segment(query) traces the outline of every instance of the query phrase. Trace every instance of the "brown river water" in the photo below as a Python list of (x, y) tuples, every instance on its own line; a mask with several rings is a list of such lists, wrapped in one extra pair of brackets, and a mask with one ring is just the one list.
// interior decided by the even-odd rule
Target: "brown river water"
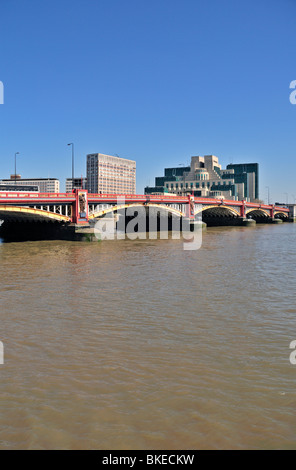
[(195, 251), (184, 251), (181, 240), (129, 240), (89, 243), (50, 241), (0, 244), (1, 281), (0, 288), (0, 339), (4, 345), (4, 364), (0, 366), (0, 449), (250, 449), (296, 449), (296, 366), (290, 363), (290, 342), (296, 339), (296, 315), (295, 296), (296, 274), (296, 223), (279, 225), (263, 225), (255, 227), (209, 227), (203, 234), (202, 248)]

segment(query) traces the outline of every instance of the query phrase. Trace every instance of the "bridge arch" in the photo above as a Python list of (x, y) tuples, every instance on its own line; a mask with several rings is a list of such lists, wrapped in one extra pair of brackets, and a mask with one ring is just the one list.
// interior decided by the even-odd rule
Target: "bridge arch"
[(252, 215), (256, 217), (269, 217), (271, 216), (269, 211), (265, 210), (261, 208), (250, 208), (246, 210), (246, 215)]
[(70, 222), (71, 218), (67, 216), (61, 214), (39, 209), (32, 208), (19, 206), (0, 206), (0, 220), (29, 221), (46, 221)]
[(274, 213), (274, 217), (278, 216), (278, 218), (288, 218), (289, 216), (290, 215), (286, 213), (281, 211), (275, 211)]
[(117, 212), (120, 210), (124, 210), (128, 208), (144, 208), (154, 208), (159, 211), (162, 210), (173, 215), (180, 217), (184, 217), (186, 215), (181, 211), (179, 210), (169, 206), (150, 203), (146, 204), (140, 203), (135, 203), (131, 204), (125, 204), (113, 206), (111, 206), (105, 209), (97, 211), (94, 212), (89, 214), (89, 220), (91, 220), (102, 217), (109, 213), (109, 214), (112, 213)]
[(215, 205), (201, 206), (195, 211), (195, 215), (201, 214), (202, 213), (206, 213), (203, 215), (216, 216), (223, 216), (221, 217), (230, 216), (240, 216), (240, 211), (232, 207), (230, 207), (226, 205), (221, 204), (219, 205)]

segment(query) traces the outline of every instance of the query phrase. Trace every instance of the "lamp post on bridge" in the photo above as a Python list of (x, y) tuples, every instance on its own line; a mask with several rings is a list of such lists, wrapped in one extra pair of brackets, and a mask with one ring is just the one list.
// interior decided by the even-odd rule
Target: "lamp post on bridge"
[(16, 183), (16, 155), (19, 155), (19, 152), (16, 152), (15, 155), (15, 185)]
[(72, 146), (72, 192), (74, 188), (74, 143), (69, 143), (68, 146)]

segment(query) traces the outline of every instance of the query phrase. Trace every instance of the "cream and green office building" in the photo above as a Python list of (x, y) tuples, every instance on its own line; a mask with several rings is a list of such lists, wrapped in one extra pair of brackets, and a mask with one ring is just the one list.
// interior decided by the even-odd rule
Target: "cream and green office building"
[(193, 194), (198, 197), (210, 197), (234, 200), (242, 200), (253, 201), (259, 198), (258, 163), (236, 164), (229, 164), (224, 170), (219, 163), (218, 157), (213, 155), (206, 155), (204, 156), (192, 156), (190, 166), (165, 168), (164, 172), (164, 176), (155, 177), (155, 187), (145, 187), (145, 194), (172, 194), (183, 195)]

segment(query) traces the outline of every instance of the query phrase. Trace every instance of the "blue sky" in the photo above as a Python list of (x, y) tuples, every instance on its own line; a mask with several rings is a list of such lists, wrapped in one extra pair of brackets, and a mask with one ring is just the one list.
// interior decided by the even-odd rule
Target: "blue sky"
[(75, 176), (85, 175), (86, 153), (99, 152), (137, 160), (137, 192), (142, 193), (146, 185), (153, 185), (155, 176), (162, 175), (164, 167), (188, 163), (192, 155), (216, 154), (224, 168), (228, 163), (260, 162), (260, 197), (266, 200), (269, 185), (271, 201), (293, 201), (295, 196), (296, 152), (295, 146), (296, 106), (289, 102), (289, 83), (296, 78), (296, 26), (296, 0), (206, 0), (49, 0), (0, 0), (0, 78), (5, 88), (5, 102), (0, 107), (0, 177), (7, 178), (14, 170), (14, 153), (19, 152), (17, 168), (23, 177), (59, 177), (64, 190), (64, 179), (71, 176), (71, 150), (67, 143), (75, 142)]

